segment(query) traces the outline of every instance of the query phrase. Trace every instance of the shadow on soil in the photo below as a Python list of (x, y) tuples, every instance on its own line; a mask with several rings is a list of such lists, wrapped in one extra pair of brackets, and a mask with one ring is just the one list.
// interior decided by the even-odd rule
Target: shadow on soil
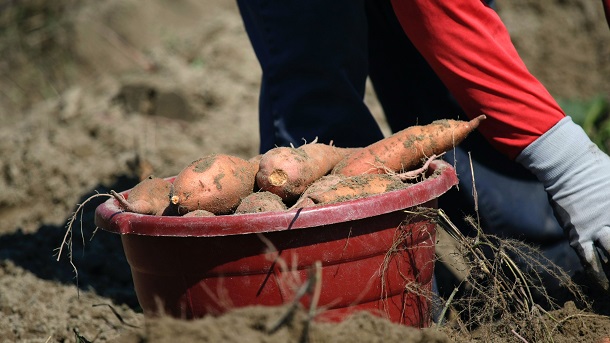
[[(57, 254), (66, 233), (66, 224), (59, 226), (43, 225), (34, 233), (25, 233), (20, 230), (13, 234), (0, 236), (0, 260), (10, 260), (15, 264), (31, 272), (40, 278), (78, 286), (82, 290), (91, 290), (102, 296), (112, 299), (116, 304), (126, 304), (136, 311), (140, 310), (133, 286), (130, 269), (124, 254), (119, 236), (96, 228), (94, 221), (95, 208), (108, 198), (99, 197), (92, 200), (85, 205), (82, 212), (74, 223), (72, 240), (73, 244), (73, 262), (77, 269), (77, 275), (70, 264), (68, 247), (64, 246), (61, 258), (57, 262)], [(123, 191), (137, 185), (138, 179), (125, 176), (120, 176), (112, 185), (97, 185), (92, 191), (85, 194), (79, 199), (78, 204), (83, 202), (92, 195), (99, 193), (108, 193), (111, 189)]]

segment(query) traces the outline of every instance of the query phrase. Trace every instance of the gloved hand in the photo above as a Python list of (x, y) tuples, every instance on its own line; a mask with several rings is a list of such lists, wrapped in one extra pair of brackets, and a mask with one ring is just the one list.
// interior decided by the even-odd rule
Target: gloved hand
[(580, 257), (584, 267), (599, 283), (606, 290), (610, 289), (610, 284), (605, 270), (609, 265), (608, 260), (610, 249), (610, 157), (602, 152), (588, 137), (582, 128), (573, 122), (570, 117), (566, 117), (528, 146), (517, 156), (516, 160), (534, 173), (544, 185), (558, 220), (568, 235), (570, 243)]

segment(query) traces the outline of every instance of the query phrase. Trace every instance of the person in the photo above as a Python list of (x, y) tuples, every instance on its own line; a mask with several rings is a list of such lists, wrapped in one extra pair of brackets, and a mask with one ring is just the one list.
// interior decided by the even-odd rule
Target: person
[(480, 135), (473, 135), (452, 153), (446, 154), (455, 164), (460, 180), (458, 202), (438, 202), (441, 208), (454, 208), (457, 213), (468, 211), (464, 199), (472, 199), (467, 151), (472, 151), (473, 161), (483, 227), (501, 234), (540, 243), (545, 253), (565, 269), (573, 272), (581, 264), (604, 290), (610, 288), (605, 270), (610, 243), (610, 199), (610, 179), (604, 175), (610, 168), (610, 160), (562, 110), (545, 88), (527, 69), (511, 42), (508, 32), (493, 8), (479, 0), (457, 2), (414, 0), (374, 1), (338, 0), (325, 3), (289, 1), (273, 3), (237, 0), (245, 27), (262, 69), (259, 116), (262, 153), (275, 146), (295, 145), (318, 137), (319, 141), (346, 147), (365, 146), (384, 137), (363, 100), (366, 78), (370, 77), (392, 131), (456, 114), (472, 118), (482, 113), (488, 117), (479, 127)]

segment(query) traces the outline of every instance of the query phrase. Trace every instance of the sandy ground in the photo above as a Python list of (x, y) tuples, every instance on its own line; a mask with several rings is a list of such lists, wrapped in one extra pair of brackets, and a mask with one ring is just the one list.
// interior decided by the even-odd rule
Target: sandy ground
[[(76, 342), (79, 337), (96, 342), (232, 341), (297, 342), (303, 333), (302, 313), (273, 335), (260, 328), (283, 313), (284, 308), (238, 310), (218, 318), (208, 317), (196, 322), (144, 320), (133, 289), (130, 270), (117, 235), (94, 229), (93, 212), (101, 197), (86, 204), (73, 233), (75, 274), (65, 249), (57, 262), (57, 254), (66, 233), (65, 225), (75, 208), (92, 194), (131, 188), (146, 171), (161, 176), (174, 175), (189, 162), (204, 155), (220, 152), (248, 158), (258, 152), (257, 103), (260, 69), (249, 44), (234, 3), (218, 0), (169, 2), (154, 0), (144, 5), (135, 1), (58, 1), (51, 4), (35, 0), (0, 3), (0, 49), (4, 57), (0, 64), (0, 287), (0, 342)], [(584, 99), (610, 93), (610, 31), (603, 20), (601, 5), (594, 1), (522, 0), (501, 2), (499, 9), (525, 62), (557, 98)], [(403, 341), (440, 342), (450, 340), (445, 330), (414, 330), (363, 313), (340, 325), (313, 324), (309, 337), (316, 342), (394, 342)], [(600, 337), (610, 336), (610, 319), (594, 313), (584, 313), (570, 305), (554, 313), (557, 335), (554, 342), (597, 342)], [(516, 342), (519, 336), (496, 337), (488, 332), (463, 339)], [(383, 126), (383, 117), (370, 90), (366, 100)]]

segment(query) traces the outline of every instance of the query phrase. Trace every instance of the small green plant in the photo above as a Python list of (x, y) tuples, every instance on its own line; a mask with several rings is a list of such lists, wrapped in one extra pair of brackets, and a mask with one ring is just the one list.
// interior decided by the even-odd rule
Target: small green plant
[(559, 103), (566, 113), (570, 115), (577, 124), (581, 125), (592, 141), (598, 145), (600, 149), (606, 153), (610, 153), (610, 99), (602, 94), (587, 100), (560, 100)]

